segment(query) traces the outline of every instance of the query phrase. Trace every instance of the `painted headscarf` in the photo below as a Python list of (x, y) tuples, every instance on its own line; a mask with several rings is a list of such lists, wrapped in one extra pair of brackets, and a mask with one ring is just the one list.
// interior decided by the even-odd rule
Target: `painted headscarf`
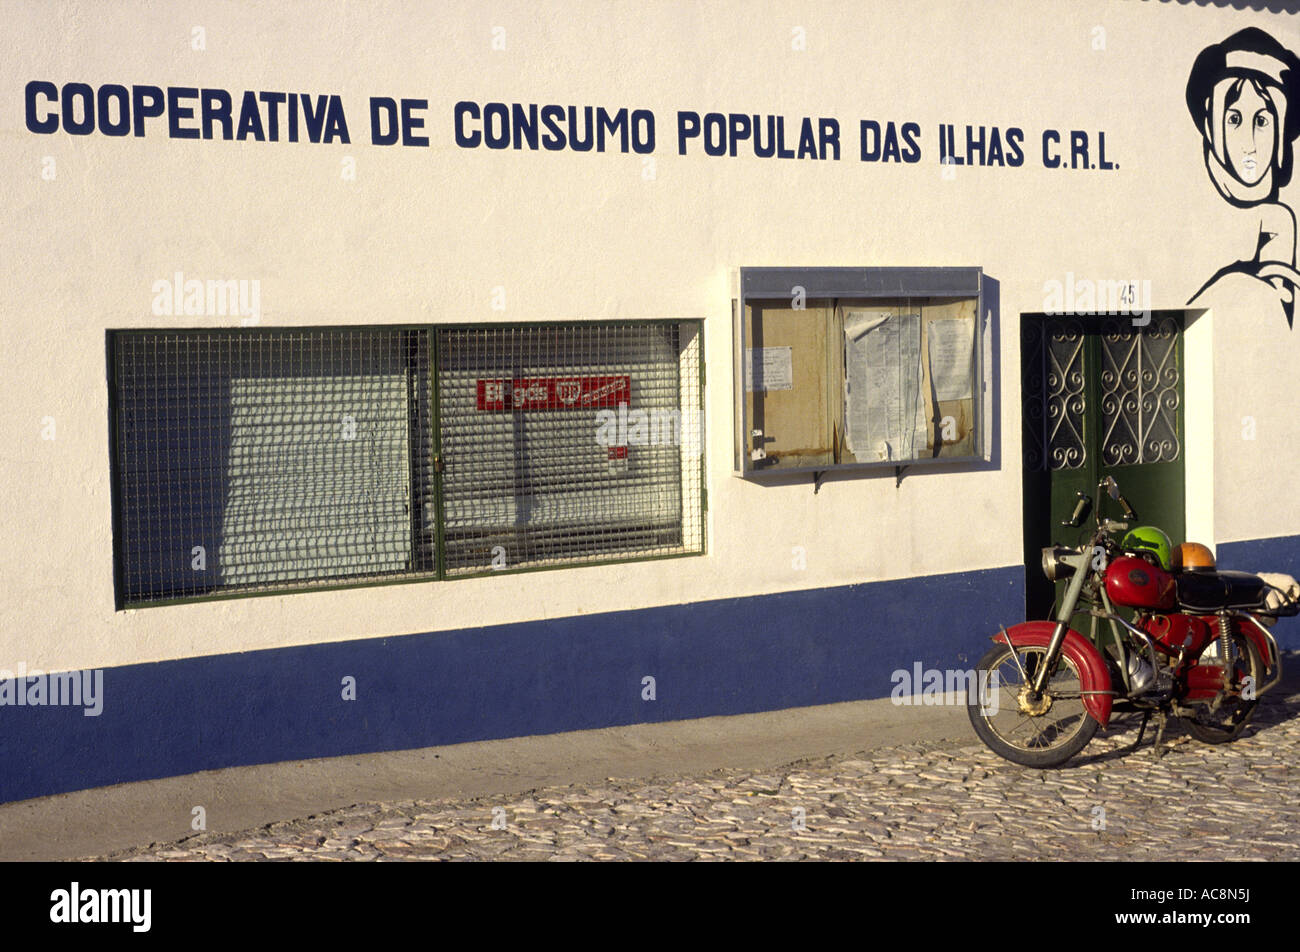
[[(1205, 161), (1209, 175), (1223, 197), (1232, 204), (1244, 207), (1275, 200), (1279, 189), (1291, 180), (1293, 157), (1292, 143), (1300, 129), (1300, 59), (1263, 30), (1251, 27), (1241, 30), (1220, 43), (1203, 50), (1194, 62), (1186, 90), (1187, 106), (1198, 129), (1205, 138)], [(1237, 78), (1256, 83), (1276, 120), (1274, 149), (1262, 178), (1252, 186), (1243, 181), (1232, 167), (1227, 151), (1225, 122), (1229, 89), (1234, 85), (1222, 81)]]

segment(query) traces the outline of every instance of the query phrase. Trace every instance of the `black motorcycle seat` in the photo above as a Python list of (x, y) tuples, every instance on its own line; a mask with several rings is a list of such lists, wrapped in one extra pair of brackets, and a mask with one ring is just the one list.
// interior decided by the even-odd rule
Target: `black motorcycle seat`
[(1180, 607), (1192, 612), (1211, 612), (1226, 609), (1238, 609), (1249, 610), (1263, 607), (1267, 586), (1263, 579), (1250, 573), (1231, 571), (1209, 572), (1189, 572), (1177, 574), (1177, 594)]

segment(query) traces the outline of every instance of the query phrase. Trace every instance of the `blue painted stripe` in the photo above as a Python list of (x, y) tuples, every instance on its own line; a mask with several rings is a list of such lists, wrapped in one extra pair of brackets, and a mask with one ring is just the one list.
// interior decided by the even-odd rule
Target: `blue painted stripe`
[[(889, 696), (895, 669), (973, 667), (999, 626), (1021, 621), (1024, 601), (1023, 567), (1014, 567), (458, 630), (239, 653), (110, 668), (104, 671), (104, 709), (99, 717), (85, 717), (81, 708), (0, 706), (0, 802), (231, 766), (412, 748), (517, 736), (770, 710)], [(341, 699), (343, 677), (356, 677), (356, 701)], [(642, 700), (642, 678), (655, 677), (656, 700)]]
[[(1219, 543), (1216, 547), (1216, 562), (1219, 567), (1228, 570), (1255, 572), (1277, 572), (1300, 578), (1300, 536), (1282, 536), (1277, 537), (1226, 543)], [(1281, 649), (1286, 650), (1300, 649), (1300, 618), (1279, 619), (1272, 631)]]

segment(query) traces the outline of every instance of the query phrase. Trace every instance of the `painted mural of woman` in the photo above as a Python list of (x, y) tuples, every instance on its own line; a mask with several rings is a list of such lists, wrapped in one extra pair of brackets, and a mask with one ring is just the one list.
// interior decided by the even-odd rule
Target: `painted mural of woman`
[(1220, 195), (1235, 207), (1251, 210), (1259, 225), (1253, 257), (1238, 260), (1217, 272), (1188, 302), (1193, 305), (1217, 288), (1231, 289), (1231, 282), (1257, 282), (1271, 289), (1290, 327), (1293, 322), (1296, 295), (1300, 292), (1300, 272), (1296, 268), (1296, 218), (1291, 208), (1277, 200), (1279, 191), (1290, 182), (1293, 168), (1293, 142), (1300, 131), (1300, 58), (1262, 30), (1249, 27), (1202, 51), (1195, 60), (1186, 89), (1186, 103), (1203, 140), (1206, 168)]

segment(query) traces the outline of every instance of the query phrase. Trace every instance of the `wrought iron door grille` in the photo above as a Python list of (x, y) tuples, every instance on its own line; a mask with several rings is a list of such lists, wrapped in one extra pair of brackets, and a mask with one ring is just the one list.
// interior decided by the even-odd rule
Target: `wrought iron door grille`
[[(430, 577), (451, 574), (703, 551), (701, 459), (698, 442), (700, 355), (699, 324), (650, 323), (457, 329), (378, 327), (111, 332), (109, 358), (118, 603), (124, 607), (179, 599)], [(440, 356), (436, 381), (431, 358), (436, 337)]]
[(1103, 420), (1102, 460), (1107, 466), (1176, 461), (1181, 451), (1178, 430), (1180, 368), (1177, 349), (1178, 327), (1175, 321), (1166, 318), (1151, 323), (1139, 332), (1129, 322), (1105, 321), (1102, 328), (1102, 359), (1100, 408)]
[(1025, 399), (1024, 422), (1024, 465), (1031, 471), (1070, 469), (1084, 467), (1087, 457), (1083, 424), (1087, 401), (1084, 383), (1083, 360), (1084, 329), (1081, 321), (1053, 319), (1049, 321), (1027, 320), (1022, 323), (1022, 347), (1028, 355), (1022, 385)]
[(1100, 343), (1097, 358), (1100, 362), (1096, 400), (1102, 439), (1098, 455), (1102, 465), (1110, 466), (1177, 461), (1180, 455), (1181, 373), (1178, 344), (1180, 325), (1173, 317), (1154, 318), (1148, 326), (1134, 327), (1131, 319), (1053, 318), (1022, 321), (1022, 350), (1025, 355), (1022, 388), (1024, 397), (1023, 444), (1024, 466), (1031, 471), (1077, 469), (1088, 464), (1084, 425), (1088, 404), (1085, 367), (1088, 320)]

